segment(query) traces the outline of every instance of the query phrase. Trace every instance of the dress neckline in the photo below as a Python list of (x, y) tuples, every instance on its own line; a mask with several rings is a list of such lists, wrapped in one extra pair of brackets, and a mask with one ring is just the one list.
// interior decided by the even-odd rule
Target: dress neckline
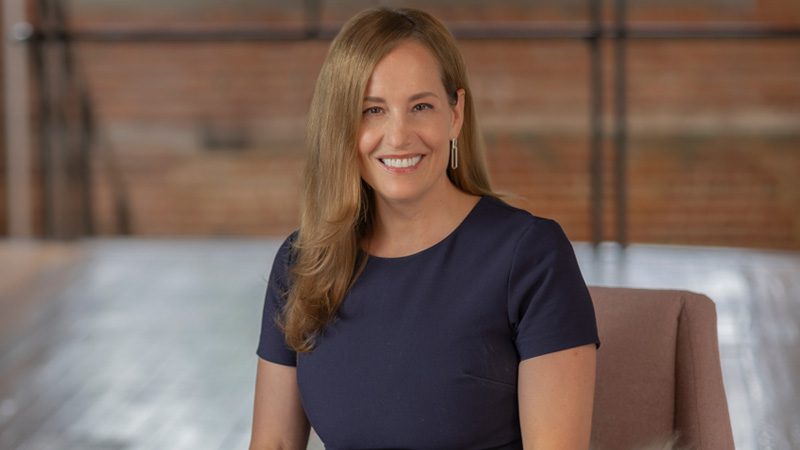
[(411, 254), (402, 256), (392, 257), (385, 257), (372, 255), (362, 250), (363, 254), (370, 260), (390, 262), (400, 262), (419, 257), (430, 252), (443, 245), (454, 237), (465, 225), (476, 212), (479, 208), (481, 204), (485, 202), (488, 196), (482, 195), (472, 208), (457, 226), (448, 234), (443, 238), (430, 246)]

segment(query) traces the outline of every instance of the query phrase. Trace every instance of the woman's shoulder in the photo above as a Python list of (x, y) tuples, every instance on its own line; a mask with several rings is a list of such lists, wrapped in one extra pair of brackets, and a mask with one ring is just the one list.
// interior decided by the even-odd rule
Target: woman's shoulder
[(290, 233), (283, 241), (280, 247), (279, 251), (283, 251), (285, 252), (289, 251), (294, 247), (299, 235), (299, 229), (296, 229)]
[(280, 275), (280, 278), (287, 278), (286, 275), (290, 268), (294, 263), (296, 255), (295, 245), (297, 241), (299, 230), (294, 230), (282, 241), (275, 254), (273, 262), (272, 270)]
[(507, 258), (513, 260), (523, 255), (527, 255), (534, 259), (542, 259), (552, 254), (559, 253), (572, 247), (569, 239), (560, 224), (552, 218), (544, 217), (512, 205), (499, 198), (486, 196), (482, 202), (480, 210), (476, 211), (475, 217), (470, 228), (467, 233), (470, 244), (477, 252), (497, 258)]
[(295, 253), (295, 247), (298, 239), (299, 229), (296, 229), (284, 238), (277, 251), (276, 255), (276, 259), (287, 260), (291, 258), (293, 253)]
[(539, 233), (546, 233), (561, 229), (557, 221), (551, 218), (540, 216), (527, 210), (511, 205), (501, 198), (492, 196), (484, 196), (483, 207), (478, 222), (499, 232), (509, 235), (513, 235), (526, 234), (530, 232)]

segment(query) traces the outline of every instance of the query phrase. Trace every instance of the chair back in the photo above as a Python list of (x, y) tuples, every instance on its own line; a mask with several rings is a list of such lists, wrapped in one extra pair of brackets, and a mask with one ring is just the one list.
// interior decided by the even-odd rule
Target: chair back
[(722, 450), (734, 448), (733, 438), (721, 370), (717, 334), (715, 305), (707, 296), (686, 291), (599, 287), (591, 286), (590, 290), (596, 313), (601, 345), (597, 354), (597, 372), (592, 435), (592, 450), (624, 450), (645, 448), (655, 442), (666, 442), (677, 432), (677, 448)]

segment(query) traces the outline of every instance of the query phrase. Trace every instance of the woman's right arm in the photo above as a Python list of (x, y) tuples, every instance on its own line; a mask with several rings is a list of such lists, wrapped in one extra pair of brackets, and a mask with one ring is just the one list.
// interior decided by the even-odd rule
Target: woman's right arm
[(309, 422), (301, 405), (295, 367), (273, 363), (258, 357), (255, 393), (252, 434), (249, 450), (305, 450), (308, 442), (310, 427)]

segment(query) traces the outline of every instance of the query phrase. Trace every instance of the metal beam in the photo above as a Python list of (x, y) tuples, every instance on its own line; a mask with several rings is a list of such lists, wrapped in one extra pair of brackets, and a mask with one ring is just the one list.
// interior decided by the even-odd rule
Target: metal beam
[[(305, 27), (278, 27), (224, 28), (193, 30), (143, 28), (139, 27), (124, 29), (117, 27), (109, 29), (98, 28), (77, 30), (58, 29), (48, 30), (47, 34), (35, 29), (29, 40), (70, 40), (82, 42), (127, 42), (131, 43), (200, 42), (220, 42), (326, 40), (332, 39), (339, 30), (339, 26), (315, 24)], [(467, 23), (455, 23), (448, 27), (457, 39), (466, 40), (561, 40), (592, 39), (596, 37), (615, 39), (620, 35), (618, 25), (590, 23), (538, 24), (496, 23), (489, 24)], [(706, 25), (630, 24), (624, 25), (626, 39), (640, 40), (663, 39), (783, 39), (800, 39), (800, 26), (768, 26), (745, 23)]]

